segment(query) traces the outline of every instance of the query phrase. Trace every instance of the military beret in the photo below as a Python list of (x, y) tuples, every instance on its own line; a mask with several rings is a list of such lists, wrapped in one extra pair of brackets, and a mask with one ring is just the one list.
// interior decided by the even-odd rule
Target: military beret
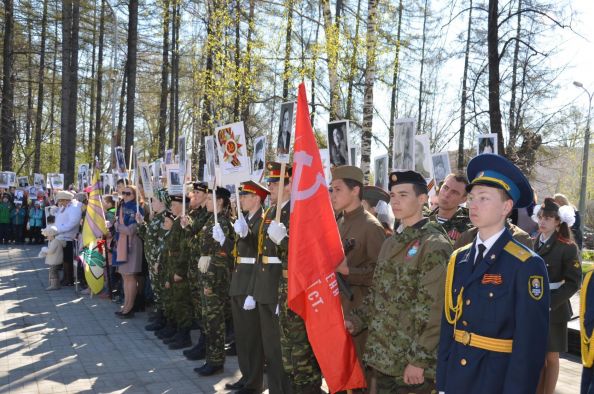
[(467, 174), (470, 184), (465, 188), (469, 193), (475, 185), (482, 185), (504, 190), (508, 196), (512, 199), (516, 208), (522, 208), (527, 207), (533, 203), (534, 199), (534, 194), (529, 182), (520, 169), (507, 159), (502, 156), (494, 154), (482, 154), (473, 158), (469, 163), (467, 169)]
[(208, 185), (204, 182), (194, 182), (193, 185), (193, 189), (194, 191), (198, 191), (207, 192), (208, 190)]
[[(266, 164), (267, 174), (264, 181), (268, 182), (278, 182), (280, 179), (281, 163), (275, 162), (269, 162)], [(290, 165), (286, 164), (285, 169), (285, 174), (284, 178), (289, 179), (292, 173), (292, 169), (291, 169)]]
[(547, 197), (541, 205), (540, 209), (544, 212), (558, 213), (559, 211), (559, 205), (555, 202), (553, 198), (551, 198)]
[(384, 190), (379, 187), (375, 186), (368, 185), (363, 187), (363, 195), (362, 199), (368, 201), (371, 206), (375, 207), (379, 201), (383, 201), (389, 204), (390, 200), (390, 195)]
[(413, 171), (410, 170), (406, 171), (397, 171), (390, 173), (389, 178), (389, 182), (388, 186), (389, 190), (395, 185), (406, 184), (415, 184), (420, 186), (424, 188), (426, 194), (428, 191), (427, 183), (424, 177), (420, 173)]
[(258, 183), (254, 181), (249, 181), (242, 183), (239, 192), (240, 195), (255, 194), (260, 197), (263, 202), (270, 193), (270, 192), (267, 188)]
[[(173, 202), (177, 202), (182, 203), (183, 201), (183, 196), (181, 195), (170, 195), (170, 200)], [(186, 203), (189, 203), (190, 200), (188, 196), (186, 194), (186, 199), (185, 197)]]
[(364, 183), (364, 178), (363, 171), (359, 167), (353, 166), (344, 165), (342, 166), (335, 167), (331, 169), (332, 175), (332, 180), (341, 179), (349, 179), (358, 182), (362, 184)]

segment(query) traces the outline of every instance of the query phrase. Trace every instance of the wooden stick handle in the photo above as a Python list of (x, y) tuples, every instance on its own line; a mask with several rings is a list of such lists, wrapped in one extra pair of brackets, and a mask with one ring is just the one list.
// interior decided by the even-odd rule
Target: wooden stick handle
[(281, 205), (283, 201), (284, 180), (285, 176), (286, 168), (286, 163), (282, 162), (281, 165), (279, 184), (278, 195), (277, 206), (276, 211), (276, 215), (275, 219), (277, 223), (280, 223), (281, 213)]

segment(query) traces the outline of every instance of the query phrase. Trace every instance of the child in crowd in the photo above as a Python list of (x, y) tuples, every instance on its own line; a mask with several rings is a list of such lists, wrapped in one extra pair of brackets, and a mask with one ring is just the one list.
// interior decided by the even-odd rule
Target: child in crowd
[(11, 217), (12, 221), (14, 238), (16, 244), (20, 244), (24, 242), (24, 232), (26, 212), (26, 208), (23, 208), (21, 200), (15, 201), (15, 206), (11, 213)]
[(42, 230), (42, 232), (49, 242), (48, 246), (41, 249), (39, 256), (41, 257), (45, 257), (45, 264), (49, 266), (49, 285), (45, 290), (56, 290), (60, 288), (60, 283), (58, 270), (63, 261), (63, 249), (66, 243), (56, 238), (55, 238), (59, 230), (53, 225), (51, 225)]
[(29, 237), (29, 243), (31, 244), (35, 243), (39, 244), (43, 242), (41, 231), (43, 224), (44, 210), (41, 206), (41, 202), (39, 200), (35, 200), (33, 206), (29, 210), (29, 219), (28, 223)]
[(4, 244), (8, 243), (11, 239), (11, 215), (12, 205), (9, 193), (4, 193), (0, 202), (0, 241)]

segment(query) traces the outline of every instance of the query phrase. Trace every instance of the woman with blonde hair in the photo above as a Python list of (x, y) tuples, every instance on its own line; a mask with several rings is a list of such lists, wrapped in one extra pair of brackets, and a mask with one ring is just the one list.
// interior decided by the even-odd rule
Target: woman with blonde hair
[[(125, 301), (120, 311), (114, 312), (121, 318), (130, 318), (134, 316), (134, 304), (138, 290), (138, 280), (137, 275), (142, 272), (143, 248), (143, 244), (138, 234), (136, 218), (137, 209), (142, 216), (144, 213), (143, 209), (137, 206), (137, 188), (132, 185), (128, 185), (123, 188), (122, 195), (123, 199), (116, 214), (116, 220), (114, 224), (115, 232), (116, 246), (113, 256), (113, 262), (123, 279), (123, 284)], [(138, 201), (138, 204), (142, 205), (142, 201)]]

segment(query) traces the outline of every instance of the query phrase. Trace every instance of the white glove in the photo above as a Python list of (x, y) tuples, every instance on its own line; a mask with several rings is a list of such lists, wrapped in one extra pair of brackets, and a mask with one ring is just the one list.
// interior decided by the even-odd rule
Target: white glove
[(248, 225), (243, 216), (241, 216), (233, 225), (235, 232), (241, 237), (239, 238), (243, 238), (247, 236), (249, 230)]
[(282, 241), (287, 235), (287, 231), (285, 226), (281, 223), (277, 223), (277, 222), (273, 220), (270, 224), (267, 231), (268, 235), (272, 241), (278, 245), (282, 242)]
[(208, 270), (210, 262), (210, 256), (201, 256), (198, 263), (198, 268), (201, 273), (205, 274)]
[(226, 238), (224, 233), (219, 223), (217, 223), (213, 228), (212, 233), (213, 239), (217, 241), (222, 247), (224, 243)]
[(279, 305), (277, 304), (275, 313), (278, 317), (280, 310), (279, 309)]
[(46, 247), (42, 247), (39, 253), (38, 257), (46, 257), (47, 255), (48, 248)]
[(247, 311), (255, 309), (256, 305), (256, 303), (254, 299), (251, 295), (248, 295), (245, 300), (244, 302), (243, 309)]

